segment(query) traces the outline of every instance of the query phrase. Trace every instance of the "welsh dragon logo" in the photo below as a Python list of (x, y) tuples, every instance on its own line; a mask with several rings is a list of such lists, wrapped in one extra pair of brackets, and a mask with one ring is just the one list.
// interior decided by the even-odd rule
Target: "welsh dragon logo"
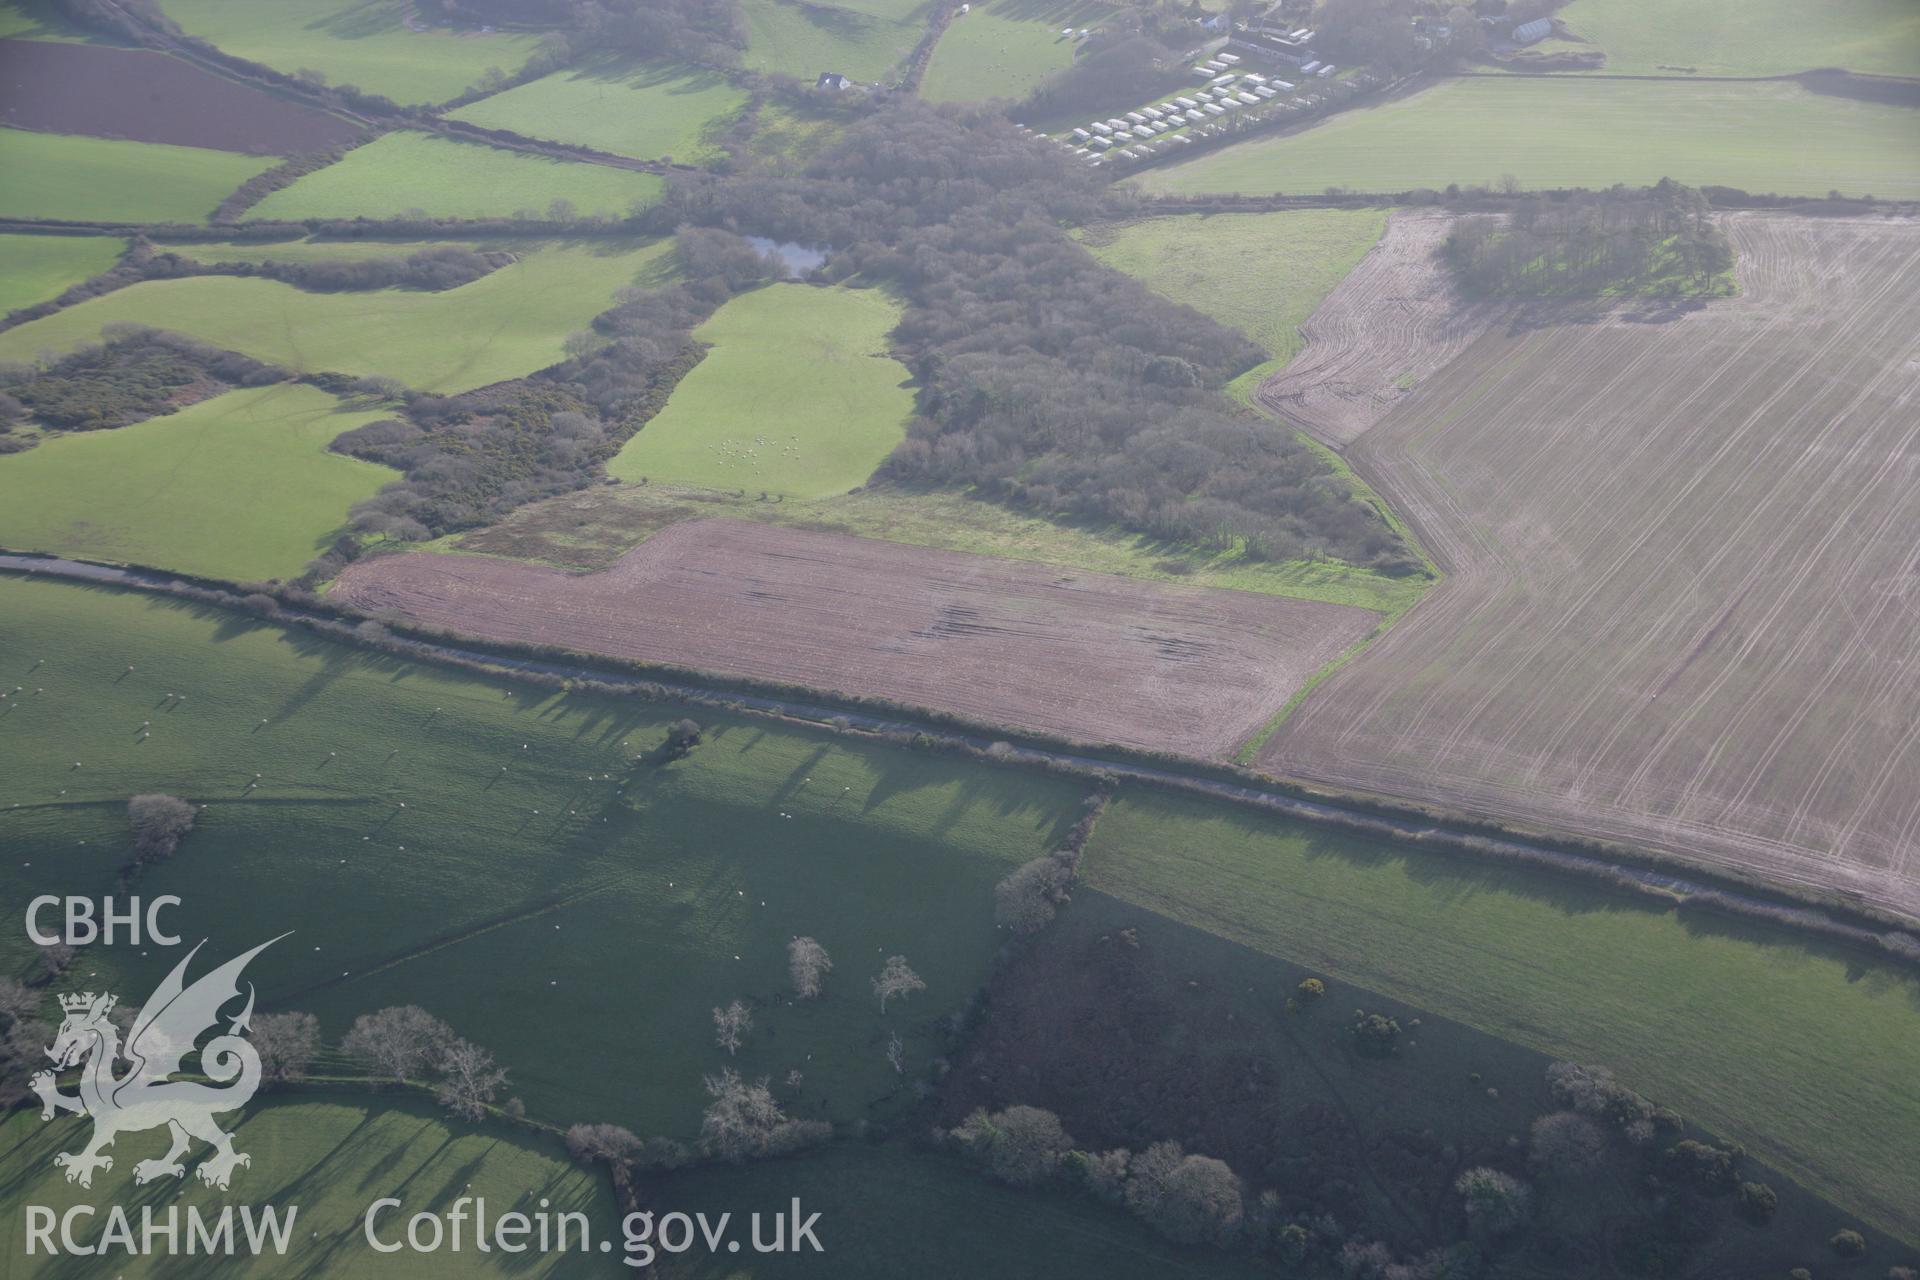
[[(183, 1159), (195, 1138), (214, 1149), (195, 1171), (202, 1181), (224, 1191), (237, 1168), (251, 1164), (250, 1156), (235, 1150), (232, 1135), (222, 1130), (213, 1117), (242, 1108), (255, 1094), (262, 1076), (259, 1054), (244, 1037), (254, 1009), (254, 989), (247, 983), (246, 1005), (225, 1030), (197, 1048), (199, 1074), (212, 1083), (175, 1079), (202, 1034), (217, 1027), (222, 1006), (239, 997), (240, 972), (275, 939), (244, 953), (186, 986), (185, 971), (202, 944), (196, 945), (164, 979), (134, 1019), (124, 1046), (110, 1014), (117, 1000), (113, 993), (62, 995), (63, 1022), (48, 1054), (56, 1069), (38, 1072), (29, 1083), (43, 1103), (43, 1122), (65, 1110), (94, 1120), (93, 1138), (83, 1150), (54, 1156), (69, 1182), (90, 1188), (95, 1170), (110, 1170), (114, 1161), (105, 1152), (120, 1134), (167, 1126), (172, 1144), (164, 1156), (134, 1164), (135, 1183), (144, 1184), (162, 1176), (185, 1177)], [(82, 1067), (76, 1096), (59, 1092), (55, 1072)], [(116, 1064), (123, 1060), (127, 1069), (116, 1075)]]

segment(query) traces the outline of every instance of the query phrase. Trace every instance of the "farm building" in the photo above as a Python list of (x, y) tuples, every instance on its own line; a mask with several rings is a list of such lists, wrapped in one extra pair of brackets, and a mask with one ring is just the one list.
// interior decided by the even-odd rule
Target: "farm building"
[(1516, 45), (1530, 45), (1551, 35), (1553, 27), (1552, 18), (1540, 18), (1517, 26), (1511, 33), (1511, 38)]
[(853, 82), (840, 73), (828, 72), (822, 72), (816, 82), (816, 89), (827, 91), (844, 91), (852, 87)]
[(1235, 33), (1230, 40), (1231, 46), (1240, 53), (1268, 64), (1283, 62), (1296, 65), (1312, 56), (1307, 39), (1295, 39), (1291, 36), (1265, 30), (1248, 30)]

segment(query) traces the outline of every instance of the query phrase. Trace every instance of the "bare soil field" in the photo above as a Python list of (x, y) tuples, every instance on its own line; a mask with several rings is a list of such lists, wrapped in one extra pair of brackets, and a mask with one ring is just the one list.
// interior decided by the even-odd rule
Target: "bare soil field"
[(680, 523), (652, 537), (605, 572), (575, 576), (550, 567), (478, 557), (417, 552), (376, 558), (350, 566), (333, 592), (361, 609), (398, 611), (422, 622), (492, 639), (557, 644), (573, 649), (883, 698), (1076, 739), (1211, 757), (1228, 756), (1320, 668), (1374, 628), (1380, 615), (1347, 606), (1141, 581), (1050, 566), (724, 519)]
[(1347, 456), (1407, 516), (1450, 577), (1380, 641), (1317, 688), (1265, 747), (1259, 764), (1274, 772), (1637, 844), (1696, 862), (1865, 899), (1920, 917), (1920, 653), (1913, 640), (1920, 609), (1920, 224), (1909, 220), (1825, 220), (1754, 214), (1729, 219), (1743, 295), (1655, 313), (1599, 308), (1575, 320), (1516, 319), (1489, 330), (1352, 445)]
[(1398, 212), (1390, 218), (1385, 235), (1328, 296), (1301, 329), (1307, 346), (1285, 369), (1260, 385), (1254, 396), (1265, 408), (1332, 445), (1345, 445), (1380, 420), (1419, 383), (1454, 358), (1509, 309), (1510, 303), (1467, 301), (1435, 262), (1453, 220), (1447, 213)]
[(198, 147), (260, 155), (288, 155), (325, 148), (350, 140), (357, 131), (346, 121), (229, 81), (162, 53), (94, 45), (0, 40), (0, 124), (29, 130)]

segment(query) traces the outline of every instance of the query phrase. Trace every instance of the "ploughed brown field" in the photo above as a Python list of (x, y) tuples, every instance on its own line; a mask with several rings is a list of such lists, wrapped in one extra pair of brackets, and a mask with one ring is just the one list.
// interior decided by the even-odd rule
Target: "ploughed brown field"
[(1448, 236), (1453, 219), (1445, 213), (1418, 211), (1394, 213), (1382, 238), (1301, 327), (1307, 345), (1285, 370), (1263, 382), (1255, 395), (1262, 405), (1332, 445), (1345, 445), (1374, 425), (1418, 384), (1453, 359), (1509, 308), (1503, 303), (1464, 300), (1446, 272), (1434, 270), (1434, 259)]
[(1043, 565), (723, 519), (679, 523), (652, 537), (605, 572), (581, 575), (517, 561), (419, 552), (374, 558), (349, 567), (334, 590), (363, 610), (396, 610), (422, 622), (492, 639), (553, 644), (577, 650), (870, 696), (1080, 740), (1212, 757), (1228, 755), (1275, 714), (1315, 671), (1375, 628), (1379, 616), (1363, 608), (1148, 582)]
[(184, 145), (260, 155), (290, 155), (341, 144), (358, 132), (347, 121), (220, 77), (163, 53), (92, 45), (0, 40), (0, 124), (23, 129), (145, 142)]
[(1511, 311), (1353, 442), (1346, 455), (1404, 513), (1450, 576), (1381, 640), (1318, 687), (1264, 747), (1259, 764), (1275, 772), (1608, 838), (1779, 881), (1860, 895), (1878, 905), (1920, 917), (1920, 283), (1920, 224), (1910, 220), (1825, 220), (1754, 214), (1729, 219), (1742, 295), (1689, 307)]

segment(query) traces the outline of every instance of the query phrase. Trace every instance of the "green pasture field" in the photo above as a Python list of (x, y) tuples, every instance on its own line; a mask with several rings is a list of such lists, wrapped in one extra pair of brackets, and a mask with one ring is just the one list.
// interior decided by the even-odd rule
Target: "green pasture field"
[[(571, 1163), (556, 1140), (499, 1124), (475, 1125), (449, 1120), (423, 1100), (395, 1094), (304, 1091), (263, 1095), (241, 1115), (221, 1118), (252, 1163), (236, 1171), (230, 1192), (207, 1189), (190, 1171), (181, 1183), (165, 1178), (140, 1188), (133, 1182), (133, 1164), (167, 1149), (164, 1129), (122, 1134), (113, 1149), (114, 1168), (98, 1174), (90, 1190), (67, 1184), (52, 1155), (81, 1147), (91, 1126), (79, 1117), (43, 1124), (36, 1109), (16, 1111), (0, 1125), (0, 1162), (10, 1173), (0, 1184), (0, 1248), (10, 1280), (74, 1275), (74, 1258), (28, 1257), (24, 1232), (27, 1205), (42, 1205), (62, 1214), (73, 1205), (98, 1205), (97, 1216), (78, 1219), (78, 1239), (91, 1244), (104, 1231), (107, 1205), (126, 1207), (138, 1238), (141, 1206), (152, 1206), (163, 1223), (166, 1208), (177, 1203), (214, 1219), (230, 1203), (297, 1208), (285, 1257), (271, 1253), (222, 1267), (195, 1258), (194, 1274), (303, 1278), (629, 1275), (616, 1254), (476, 1252), (468, 1222), (461, 1252), (380, 1254), (365, 1239), (363, 1219), (372, 1201), (392, 1195), (404, 1203), (377, 1220), (383, 1241), (404, 1240), (406, 1217), (425, 1209), (444, 1214), (460, 1196), (485, 1197), (490, 1220), (507, 1211), (533, 1211), (544, 1196), (551, 1212), (585, 1212), (596, 1234), (617, 1233), (618, 1208), (604, 1179)], [(116, 1253), (100, 1264), (119, 1277), (163, 1277), (183, 1274), (183, 1258), (129, 1258)]]
[(1186, 215), (1146, 219), (1088, 229), (1080, 239), (1105, 264), (1134, 276), (1159, 293), (1241, 331), (1266, 350), (1271, 359), (1240, 377), (1231, 387), (1243, 401), (1259, 383), (1289, 363), (1303, 345), (1300, 328), (1329, 291), (1364, 258), (1386, 228), (1385, 210), (1303, 210), (1248, 214)]
[(694, 333), (713, 348), (676, 388), (664, 409), (621, 449), (606, 469), (618, 479), (819, 497), (844, 492), (866, 481), (902, 438), (913, 401), (904, 367), (887, 355), (887, 335), (898, 321), (901, 309), (880, 290), (775, 284), (732, 299)]
[(954, 19), (935, 49), (920, 86), (921, 97), (936, 102), (1023, 98), (1050, 76), (1071, 66), (1078, 42), (1059, 33), (1067, 27), (1093, 27), (1112, 11), (1108, 5), (1087, 0), (1053, 0), (1036, 6), (1028, 0), (991, 0)]
[(420, 133), (392, 132), (348, 153), (345, 158), (270, 194), (250, 211), (250, 218), (296, 220), (312, 218), (397, 217), (416, 211), (438, 218), (509, 217), (526, 210), (544, 218), (554, 199), (570, 200), (579, 215), (623, 216), (635, 207), (652, 204), (664, 190), (661, 177), (652, 174), (507, 150)]
[(1920, 980), (1888, 965), (1775, 928), (1660, 910), (1626, 896), (1546, 873), (1495, 865), (1164, 796), (1141, 794), (1120, 800), (1104, 817), (1087, 852), (1082, 873), (1089, 886), (1263, 952), (1380, 991), (1543, 1053), (1613, 1066), (1623, 1081), (1748, 1149), (1838, 1205), (1911, 1242), (1920, 1229), (1910, 1210), (1920, 1199), (1920, 1080), (1911, 1069), (1920, 1051)]
[(69, 43), (90, 41), (93, 37), (70, 26), (40, 5), (12, 0), (0, 0), (0, 38)]
[(327, 451), (340, 433), (389, 415), (384, 411), (346, 411), (333, 396), (308, 386), (290, 383), (230, 392), (146, 422), (109, 430), (52, 434), (26, 452), (0, 456), (0, 546), (155, 566), (202, 576), (242, 581), (292, 577), (343, 532), (349, 508), (398, 477), (392, 469)]
[(978, 554), (1055, 564), (1096, 572), (1353, 605), (1397, 616), (1421, 596), (1427, 581), (1392, 577), (1334, 560), (1281, 562), (1249, 561), (1236, 551), (1209, 552), (1102, 525), (1034, 516), (958, 490), (912, 489), (883, 484), (825, 498), (762, 502), (754, 489), (744, 496), (684, 486), (653, 484), (598, 486), (523, 507), (495, 525), (442, 539), (437, 548), (531, 560), (576, 570), (602, 570), (657, 531), (681, 520), (721, 515)]
[(443, 28), (412, 32), (403, 23), (416, 9), (408, 0), (248, 0), (244, 5), (225, 0), (163, 0), (160, 8), (189, 34), (208, 40), (223, 50), (291, 74), (303, 69), (319, 70), (332, 85), (350, 84), (405, 105), (448, 101), (478, 83), (490, 67), (511, 73), (523, 64), (540, 38), (537, 34), (456, 32)]
[[(896, 1031), (917, 1068), (945, 1049), (943, 1022), (986, 980), (1002, 938), (993, 926), (991, 886), (1013, 866), (1057, 845), (1079, 812), (1080, 785), (894, 749), (811, 730), (631, 699), (554, 694), (406, 662), (164, 597), (0, 576), (0, 676), (24, 689), (0, 710), (0, 901), (23, 902), (40, 893), (108, 893), (126, 848), (125, 797), (160, 790), (208, 806), (174, 858), (140, 877), (142, 894), (179, 894), (179, 932), (226, 954), (294, 929), (252, 965), (264, 1007), (312, 1010), (336, 1040), (357, 1015), (388, 1004), (419, 1003), (495, 1053), (535, 1117), (547, 1122), (610, 1121), (647, 1133), (693, 1134), (705, 1099), (699, 1077), (725, 1064), (774, 1079), (791, 1114), (850, 1122), (899, 1089), (883, 1050)], [(174, 959), (118, 947), (91, 949), (73, 981), (144, 993)], [(798, 933), (819, 938), (836, 964), (820, 1002), (789, 1006), (785, 946)], [(928, 989), (880, 1013), (868, 981), (890, 954), (906, 954)], [(736, 1059), (714, 1046), (711, 1009), (737, 997), (751, 1002), (757, 1027)], [(690, 758), (663, 764), (654, 754), (672, 721), (691, 713), (708, 732)], [(0, 972), (23, 966), (27, 941), (19, 929), (0, 937)]]
[(1571, 31), (1606, 50), (1605, 73), (1668, 74), (1671, 67), (1690, 67), (1702, 75), (1781, 75), (1834, 66), (1862, 73), (1920, 76), (1920, 10), (1906, 0), (1829, 0), (1814, 11), (1785, 0), (1575, 0), (1555, 13)]
[(1335, 186), (1370, 192), (1494, 183), (1509, 174), (1527, 189), (1576, 186), (1647, 185), (1667, 176), (1692, 185), (1720, 184), (1760, 193), (1824, 196), (1830, 191), (1887, 198), (1920, 197), (1920, 110), (1811, 93), (1797, 84), (1485, 77), (1449, 80), (1404, 98), (1342, 112), (1302, 132), (1241, 143), (1140, 177), (1145, 189), (1158, 192), (1317, 192)]
[(0, 234), (0, 315), (57, 297), (67, 288), (111, 267), (126, 247), (127, 241), (114, 237), (97, 237)]
[(543, 246), (516, 244), (521, 260), (455, 290), (310, 293), (270, 279), (209, 276), (147, 282), (104, 295), (0, 335), (0, 360), (29, 360), (44, 350), (60, 352), (97, 337), (102, 325), (129, 320), (179, 332), (303, 372), (329, 371), (394, 377), (416, 389), (453, 393), (532, 372), (564, 359), (564, 339), (609, 305), (613, 291), (657, 268), (671, 241), (594, 241)]
[(1275, 1274), (1270, 1266), (1245, 1256), (1169, 1243), (1123, 1212), (1082, 1196), (1047, 1190), (1019, 1190), (996, 1183), (952, 1157), (907, 1151), (899, 1143), (865, 1147), (842, 1143), (818, 1154), (733, 1168), (708, 1167), (680, 1172), (662, 1183), (661, 1206), (685, 1212), (734, 1212), (736, 1221), (757, 1210), (765, 1219), (798, 1196), (807, 1212), (822, 1214), (815, 1231), (824, 1251), (768, 1260), (779, 1264), (747, 1271), (734, 1259), (687, 1255), (684, 1274), (694, 1280), (742, 1280), (746, 1276), (801, 1280), (890, 1280), (951, 1274), (958, 1266), (980, 1276), (1057, 1278), (1061, 1280), (1243, 1280)]
[[(822, 72), (833, 71), (860, 82), (881, 82), (908, 57), (924, 32), (920, 21), (903, 21), (856, 11), (856, 7), (796, 3), (791, 0), (740, 0), (750, 37), (742, 62), (747, 70), (786, 74), (812, 83)], [(881, 8), (887, 0), (880, 0), (863, 8)]]
[(749, 100), (746, 92), (709, 70), (622, 61), (559, 71), (452, 112), (449, 118), (533, 137), (589, 146), (610, 153), (642, 159), (670, 158), (683, 163), (701, 163), (722, 154), (707, 137), (735, 117)]
[(0, 171), (8, 176), (0, 186), (0, 216), (88, 221), (204, 222), (222, 200), (244, 181), (279, 162), (275, 159), (207, 149), (43, 133), (0, 128)]
[(843, 122), (825, 113), (799, 109), (771, 100), (764, 100), (755, 111), (752, 130), (745, 142), (745, 149), (751, 158), (775, 173), (799, 172), (838, 138), (845, 127)]

